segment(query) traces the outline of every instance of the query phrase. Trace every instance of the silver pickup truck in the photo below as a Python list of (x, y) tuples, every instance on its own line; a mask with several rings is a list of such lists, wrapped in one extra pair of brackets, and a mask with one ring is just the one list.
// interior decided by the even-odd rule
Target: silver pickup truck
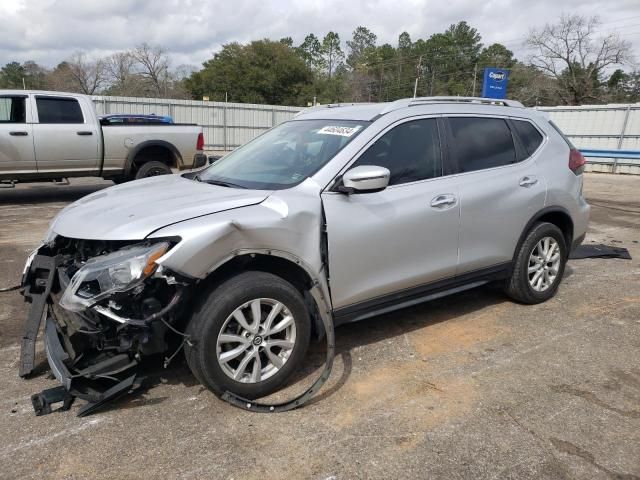
[(90, 97), (76, 94), (44, 91), (0, 90), (0, 182), (5, 183), (57, 180), (70, 177), (95, 176), (113, 180), (117, 183), (129, 180), (170, 173), (174, 169), (190, 169), (204, 166), (208, 160), (202, 151), (204, 144), (202, 128), (192, 124), (146, 123), (125, 124), (109, 123), (101, 124)]

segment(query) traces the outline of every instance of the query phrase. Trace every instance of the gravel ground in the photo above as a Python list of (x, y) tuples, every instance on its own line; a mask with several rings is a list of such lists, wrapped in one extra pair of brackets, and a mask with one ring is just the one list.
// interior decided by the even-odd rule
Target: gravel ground
[[(594, 208), (587, 241), (627, 247), (635, 260), (590, 259), (570, 261), (558, 296), (543, 305), (517, 306), (493, 288), (485, 287), (336, 329), (338, 358), (331, 379), (315, 402), (301, 409), (283, 414), (265, 415), (244, 412), (227, 405), (199, 385), (182, 361), (152, 373), (152, 387), (93, 416), (76, 418), (80, 402), (69, 411), (35, 418), (28, 397), (53, 385), (41, 352), (39, 374), (29, 381), (17, 378), (19, 341), (27, 309), (16, 292), (0, 294), (0, 380), (3, 386), (0, 408), (0, 478), (206, 478), (243, 479), (286, 478), (339, 479), (362, 478), (521, 478), (640, 479), (640, 176), (586, 174), (585, 191)], [(0, 192), (0, 287), (17, 283), (26, 256), (44, 234), (48, 221), (66, 204), (111, 183), (79, 178), (69, 186), (28, 185)], [(305, 374), (322, 364), (322, 345), (313, 347)]]

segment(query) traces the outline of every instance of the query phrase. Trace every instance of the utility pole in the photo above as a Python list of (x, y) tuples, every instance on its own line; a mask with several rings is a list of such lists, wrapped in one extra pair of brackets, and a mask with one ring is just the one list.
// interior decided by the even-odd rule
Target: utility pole
[(26, 86), (25, 79), (23, 76), (22, 80), (23, 86), (23, 90), (26, 90)]
[(417, 94), (418, 81), (419, 81), (421, 70), (421, 65), (423, 56), (422, 55), (419, 57), (419, 61), (417, 67), (417, 75), (415, 81), (413, 98), (416, 98)]
[(432, 75), (430, 85), (430, 91), (429, 95), (432, 96), (433, 96), (433, 88), (435, 80), (435, 69), (432, 65), (431, 69), (432, 71)]
[(477, 68), (477, 64), (476, 62), (474, 66), (473, 79), (472, 96), (475, 97), (476, 84)]

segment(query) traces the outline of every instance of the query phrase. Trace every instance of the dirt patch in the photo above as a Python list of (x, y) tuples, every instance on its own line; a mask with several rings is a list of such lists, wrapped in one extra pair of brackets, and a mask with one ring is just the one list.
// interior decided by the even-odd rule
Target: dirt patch
[(457, 353), (468, 350), (473, 347), (493, 341), (508, 332), (508, 327), (499, 323), (500, 318), (505, 315), (507, 308), (507, 303), (487, 306), (480, 311), (467, 314), (458, 318), (436, 323), (415, 331), (409, 334), (410, 341), (418, 354), (423, 357), (431, 357), (444, 354)]

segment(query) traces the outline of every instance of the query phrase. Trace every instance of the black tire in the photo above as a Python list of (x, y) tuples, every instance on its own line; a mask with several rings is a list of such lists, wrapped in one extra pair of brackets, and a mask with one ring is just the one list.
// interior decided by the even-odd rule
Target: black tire
[(116, 184), (116, 185), (124, 183), (131, 180), (124, 176), (117, 176), (119, 177), (114, 177), (110, 179)]
[[(529, 304), (534, 304), (541, 303), (551, 298), (555, 295), (560, 284), (563, 276), (568, 254), (566, 240), (562, 232), (556, 225), (546, 222), (542, 222), (534, 225), (528, 233), (519, 250), (516, 256), (512, 276), (508, 279), (505, 290), (506, 294), (513, 299), (522, 303)], [(546, 237), (552, 237), (558, 243), (560, 252), (560, 263), (557, 274), (550, 287), (543, 291), (536, 291), (530, 284), (528, 271), (529, 267), (529, 258), (539, 241)]]
[(171, 169), (167, 164), (157, 161), (149, 161), (142, 164), (137, 171), (134, 178), (139, 179), (145, 178), (153, 176), (170, 174), (172, 173)]
[[(307, 308), (300, 292), (288, 282), (273, 274), (257, 271), (248, 271), (240, 274), (212, 288), (208, 295), (195, 308), (187, 329), (188, 334), (192, 340), (192, 346), (184, 345), (187, 362), (195, 377), (206, 387), (219, 396), (227, 390), (249, 400), (266, 396), (280, 389), (300, 365), (306, 353), (310, 340), (311, 324)], [(274, 374), (265, 380), (253, 383), (242, 383), (233, 379), (224, 372), (218, 361), (217, 354), (217, 339), (227, 319), (236, 309), (247, 302), (258, 298), (266, 298), (276, 300), (285, 306), (294, 318), (296, 337), (293, 349), (284, 365)]]

